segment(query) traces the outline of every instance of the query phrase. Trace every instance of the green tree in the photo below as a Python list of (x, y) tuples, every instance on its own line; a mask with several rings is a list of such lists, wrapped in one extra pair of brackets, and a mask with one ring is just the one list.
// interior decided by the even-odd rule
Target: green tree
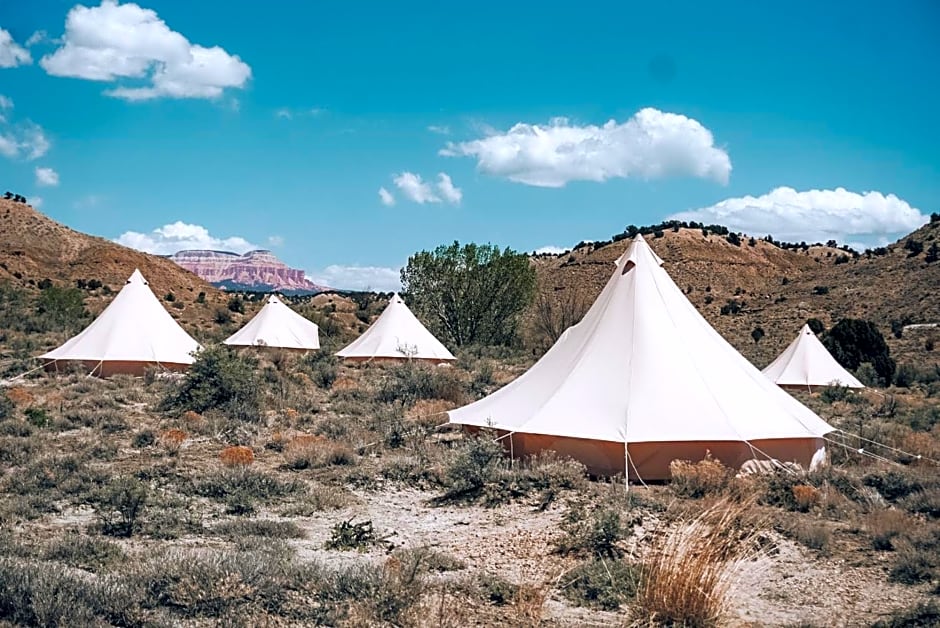
[(83, 295), (79, 289), (70, 287), (62, 287), (51, 285), (42, 291), (36, 303), (37, 312), (40, 316), (42, 330), (47, 331), (59, 330), (72, 331), (82, 327), (87, 320), (89, 313), (85, 310)]
[(232, 418), (249, 421), (259, 421), (260, 414), (261, 394), (255, 372), (256, 362), (248, 357), (244, 357), (225, 346), (212, 346), (201, 351), (177, 389), (173, 391), (163, 400), (162, 408), (168, 410), (191, 410), (201, 413), (214, 409), (218, 409)]
[(879, 377), (885, 384), (892, 383), (896, 368), (896, 363), (890, 356), (890, 351), (882, 334), (872, 321), (856, 319), (842, 319), (830, 329), (823, 339), (824, 345), (841, 365), (854, 371), (863, 363), (867, 362), (871, 363)]
[(419, 317), (426, 321), (434, 331), (442, 334), (458, 347), (476, 343), (492, 345), (509, 343), (515, 338), (520, 313), (530, 304), (535, 294), (536, 274), (526, 255), (507, 248), (501, 251), (496, 245), (459, 244), (456, 240), (452, 245), (443, 245), (432, 251), (421, 251), (410, 257), (406, 266), (401, 272), (404, 299)]
[(809, 318), (806, 322), (809, 327), (814, 334), (818, 335), (824, 331), (825, 327), (821, 320), (817, 318)]
[(759, 325), (752, 330), (751, 336), (754, 341), (757, 345), (765, 335), (765, 331)]

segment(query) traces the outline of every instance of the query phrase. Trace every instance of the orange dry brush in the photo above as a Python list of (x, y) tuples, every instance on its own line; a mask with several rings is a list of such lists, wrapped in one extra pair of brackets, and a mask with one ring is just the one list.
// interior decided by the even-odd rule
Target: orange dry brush
[(244, 446), (231, 446), (223, 449), (220, 455), (220, 459), (223, 465), (227, 467), (241, 467), (250, 465), (254, 460), (253, 452), (251, 448)]
[(190, 423), (198, 421), (202, 419), (202, 416), (198, 413), (192, 410), (188, 410), (183, 413), (181, 418), (186, 422)]
[(808, 511), (820, 501), (820, 495), (818, 490), (811, 485), (794, 485), (791, 490), (798, 509), (804, 512)]
[(186, 439), (188, 435), (183, 430), (176, 429), (165, 430), (161, 435), (160, 440), (168, 447), (178, 448)]

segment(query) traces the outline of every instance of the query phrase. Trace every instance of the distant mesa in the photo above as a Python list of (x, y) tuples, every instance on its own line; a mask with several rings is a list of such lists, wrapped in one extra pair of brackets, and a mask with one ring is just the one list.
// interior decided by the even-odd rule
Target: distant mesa
[(241, 255), (232, 252), (208, 250), (184, 250), (167, 257), (174, 262), (215, 286), (230, 291), (278, 292), (296, 295), (319, 293), (331, 289), (315, 283), (305, 276), (305, 270), (291, 268), (277, 258), (270, 250), (254, 250)]

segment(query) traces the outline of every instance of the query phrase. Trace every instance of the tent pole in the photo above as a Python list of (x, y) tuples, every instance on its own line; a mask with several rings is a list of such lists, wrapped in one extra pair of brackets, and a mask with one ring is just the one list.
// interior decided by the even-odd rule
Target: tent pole
[(628, 444), (625, 438), (624, 444), (625, 464), (625, 494), (628, 495), (629, 493), (629, 461)]
[(514, 468), (514, 445), (511, 431), (509, 435), (510, 447), (510, 452), (511, 468)]

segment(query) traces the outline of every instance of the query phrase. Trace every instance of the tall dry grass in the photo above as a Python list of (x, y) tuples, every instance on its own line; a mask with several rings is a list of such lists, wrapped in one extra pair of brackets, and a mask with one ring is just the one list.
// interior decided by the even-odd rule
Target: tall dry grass
[(758, 555), (757, 537), (761, 526), (755, 525), (748, 511), (754, 505), (722, 499), (699, 515), (672, 526), (655, 542), (643, 565), (641, 581), (632, 609), (637, 625), (678, 625), (692, 627), (718, 625), (727, 614), (729, 603), (729, 592), (744, 562)]

